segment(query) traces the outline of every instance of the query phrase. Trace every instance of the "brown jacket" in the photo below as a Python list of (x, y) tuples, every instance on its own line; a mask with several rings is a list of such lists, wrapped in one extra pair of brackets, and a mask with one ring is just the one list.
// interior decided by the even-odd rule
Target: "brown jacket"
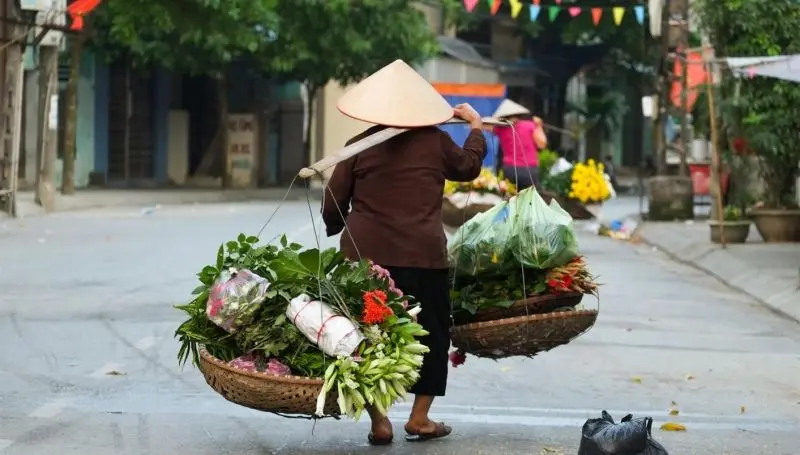
[[(368, 258), (381, 265), (388, 266), (438, 269), (447, 268), (446, 238), (442, 227), (442, 199), (445, 180), (460, 181), (471, 181), (479, 175), (487, 149), (485, 138), (480, 129), (472, 129), (462, 149), (446, 133), (434, 126), (406, 132), (344, 161), (336, 166), (324, 195), (322, 213), (329, 237), (344, 231), (341, 237), (341, 250), (349, 259)], [(350, 139), (348, 144), (380, 131), (383, 127), (375, 126)]]

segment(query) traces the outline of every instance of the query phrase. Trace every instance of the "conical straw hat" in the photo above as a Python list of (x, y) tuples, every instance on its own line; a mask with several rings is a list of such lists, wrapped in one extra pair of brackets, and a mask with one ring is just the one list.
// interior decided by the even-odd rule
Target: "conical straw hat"
[(492, 116), (492, 117), (497, 119), (504, 118), (512, 116), (521, 115), (530, 115), (531, 113), (528, 109), (517, 103), (509, 99), (505, 99), (499, 106)]
[(453, 107), (438, 93), (434, 87), (406, 63), (398, 59), (369, 76), (347, 92), (338, 100), (337, 107), (343, 114), (361, 121), (393, 127), (410, 128), (438, 125), (453, 118)]

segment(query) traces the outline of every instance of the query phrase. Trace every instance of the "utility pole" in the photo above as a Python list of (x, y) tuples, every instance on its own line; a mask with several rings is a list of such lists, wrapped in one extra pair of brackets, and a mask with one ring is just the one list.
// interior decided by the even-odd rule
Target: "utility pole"
[(667, 143), (665, 134), (666, 116), (668, 111), (671, 74), (671, 69), (668, 64), (671, 33), (669, 28), (672, 0), (665, 0), (665, 4), (661, 10), (661, 27), (660, 58), (658, 72), (656, 76), (656, 86), (657, 102), (653, 114), (653, 144), (655, 156), (656, 175), (667, 175), (667, 163), (666, 159)]
[(58, 64), (59, 50), (58, 46), (39, 46), (39, 58), (40, 74), (39, 83), (40, 89), (39, 94), (39, 123), (40, 139), (37, 150), (37, 169), (39, 170), (36, 187), (36, 201), (49, 213), (55, 209), (55, 163), (57, 158), (58, 106)]
[(679, 14), (681, 18), (670, 22), (670, 26), (677, 28), (679, 52), (675, 53), (675, 58), (681, 62), (681, 73), (680, 78), (681, 94), (679, 110), (680, 116), (680, 158), (679, 175), (684, 176), (689, 176), (687, 157), (688, 157), (690, 142), (690, 131), (688, 119), (689, 112), (688, 99), (689, 84), (688, 77), (689, 53), (689, 40), (690, 36), (689, 19), (690, 8), (688, 0), (678, 0), (674, 13), (677, 17)]

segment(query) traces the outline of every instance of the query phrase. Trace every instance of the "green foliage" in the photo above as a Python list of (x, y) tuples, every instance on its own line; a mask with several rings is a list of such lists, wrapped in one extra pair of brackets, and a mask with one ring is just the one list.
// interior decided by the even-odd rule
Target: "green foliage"
[[(770, 207), (779, 207), (791, 205), (794, 176), (800, 156), (800, 145), (797, 134), (800, 129), (800, 84), (762, 77), (737, 80), (727, 74), (719, 93), (725, 137), (743, 137), (759, 158), (761, 173), (766, 186), (764, 205)], [(757, 2), (741, 0), (698, 0), (696, 9), (718, 57), (790, 55), (800, 52), (800, 3), (793, 0), (776, 0), (768, 2)]]
[(122, 55), (130, 56), (134, 64), (144, 65), (157, 64), (170, 69), (195, 74), (218, 76), (229, 63), (242, 56), (255, 53), (263, 47), (276, 20), (274, 10), (277, 0), (116, 0), (103, 2), (92, 18), (92, 27), (98, 32), (93, 35), (93, 43), (110, 58)]
[(333, 79), (344, 85), (358, 81), (396, 59), (402, 59), (410, 64), (420, 63), (435, 55), (439, 48), (434, 35), (430, 30), (423, 12), (414, 6), (415, 2), (407, 0), (363, 0), (356, 3), (349, 0), (294, 0), (277, 2), (276, 13), (280, 18), (276, 31), (276, 39), (267, 43), (260, 57), (283, 79), (303, 81), (312, 93)]
[(743, 219), (743, 214), (742, 209), (738, 207), (733, 205), (727, 205), (724, 209), (723, 217), (724, 221), (739, 221)]
[(565, 196), (569, 194), (572, 184), (572, 177), (573, 169), (568, 170), (555, 175), (545, 174), (541, 174), (542, 186), (544, 190), (552, 192), (556, 194)]
[(539, 173), (542, 178), (549, 176), (552, 166), (556, 163), (559, 158), (559, 154), (549, 149), (544, 149), (539, 152)]

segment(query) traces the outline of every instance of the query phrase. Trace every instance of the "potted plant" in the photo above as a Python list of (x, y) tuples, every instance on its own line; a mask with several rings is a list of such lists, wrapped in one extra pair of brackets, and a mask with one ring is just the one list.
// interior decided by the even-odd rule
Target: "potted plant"
[(743, 212), (739, 207), (733, 205), (729, 205), (724, 208), (723, 221), (713, 220), (709, 220), (710, 234), (710, 238), (713, 243), (721, 243), (721, 231), (724, 231), (725, 243), (745, 243), (749, 235), (751, 222), (750, 220), (746, 218)]
[[(800, 215), (794, 190), (795, 177), (800, 155), (800, 84), (762, 76), (736, 78), (728, 72), (723, 73), (720, 96), (727, 136), (742, 138), (753, 156), (763, 180), (763, 198), (750, 213), (757, 229), (766, 242), (789, 242), (800, 241)], [(800, 36), (796, 32), (800, 27), (800, 3), (793, 0), (774, 0), (770, 2), (743, 2), (736, 0), (698, 0), (695, 7), (704, 31), (709, 35), (717, 57), (787, 55), (800, 52)]]

